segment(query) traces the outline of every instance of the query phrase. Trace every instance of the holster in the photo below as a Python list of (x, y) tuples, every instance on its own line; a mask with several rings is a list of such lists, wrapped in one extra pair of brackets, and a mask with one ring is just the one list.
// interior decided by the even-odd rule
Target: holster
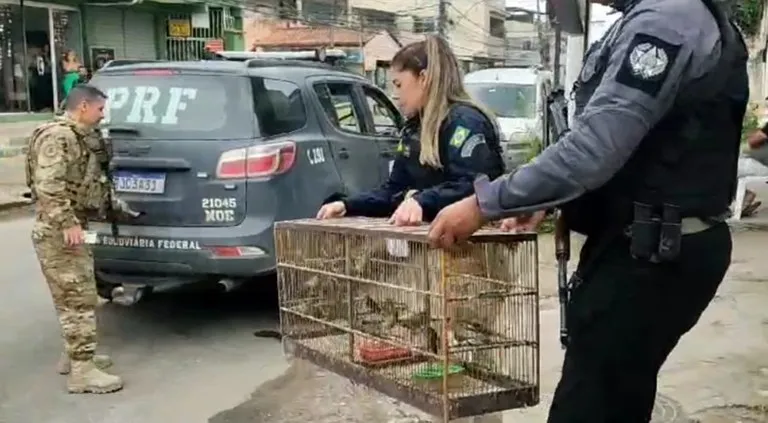
[(660, 208), (644, 203), (634, 202), (633, 220), (629, 230), (631, 255), (634, 259), (655, 263), (670, 262), (674, 261), (679, 257), (682, 237), (682, 220), (679, 206), (664, 203)]

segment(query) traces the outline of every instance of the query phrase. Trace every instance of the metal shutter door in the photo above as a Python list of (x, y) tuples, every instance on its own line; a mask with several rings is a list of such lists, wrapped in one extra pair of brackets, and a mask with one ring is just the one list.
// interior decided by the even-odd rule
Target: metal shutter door
[(125, 58), (125, 39), (123, 33), (123, 25), (122, 10), (118, 8), (108, 7), (88, 7), (86, 11), (86, 18), (87, 40), (89, 47), (102, 47), (114, 49), (116, 58)]
[(156, 46), (156, 33), (154, 17), (153, 13), (139, 11), (125, 10), (125, 22), (124, 34), (127, 41), (125, 49), (125, 58), (130, 59), (157, 59)]

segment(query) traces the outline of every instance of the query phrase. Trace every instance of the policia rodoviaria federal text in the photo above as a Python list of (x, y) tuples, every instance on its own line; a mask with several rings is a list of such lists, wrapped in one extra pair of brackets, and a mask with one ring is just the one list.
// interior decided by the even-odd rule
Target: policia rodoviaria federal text
[(650, 421), (660, 368), (683, 334), (690, 330), (713, 298), (731, 261), (731, 236), (725, 220), (735, 191), (741, 128), (749, 93), (746, 69), (747, 51), (740, 32), (710, 0), (603, 0), (624, 14), (601, 39), (590, 47), (574, 90), (575, 113), (571, 128), (533, 162), (495, 180), (479, 179), (475, 184), (475, 194), (442, 210), (431, 225), (429, 236), (433, 245), (448, 246), (471, 235), (484, 222), (510, 217), (513, 227), (534, 211), (560, 206), (568, 227), (587, 236), (571, 286), (567, 312), (568, 334), (565, 361), (549, 414), (548, 423), (637, 423)]
[(97, 342), (95, 312), (97, 297), (92, 255), (84, 241), (88, 220), (114, 218), (113, 212), (122, 212), (135, 218), (139, 213), (131, 210), (121, 201), (114, 200), (112, 187), (107, 170), (111, 154), (109, 147), (95, 127), (102, 119), (106, 96), (93, 86), (77, 85), (69, 94), (65, 113), (35, 129), (30, 138), (26, 166), (27, 185), (35, 205), (35, 220), (32, 232), (32, 240), (42, 271), (49, 286), (62, 331), (65, 350), (57, 367), (61, 374), (68, 374), (67, 388), (70, 393), (105, 393), (120, 390), (123, 385), (121, 378), (102, 371), (111, 364), (109, 357), (95, 354)]

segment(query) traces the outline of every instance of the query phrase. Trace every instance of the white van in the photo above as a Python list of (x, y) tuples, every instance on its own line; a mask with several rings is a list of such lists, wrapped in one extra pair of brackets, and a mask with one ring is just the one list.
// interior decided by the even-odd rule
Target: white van
[(527, 68), (490, 68), (467, 73), (464, 77), (464, 83), (471, 97), (486, 107), (496, 115), (503, 138), (504, 155), (508, 166), (515, 167), (525, 162), (529, 149), (529, 143), (532, 138), (541, 138), (543, 92), (544, 84), (551, 83), (551, 72)]

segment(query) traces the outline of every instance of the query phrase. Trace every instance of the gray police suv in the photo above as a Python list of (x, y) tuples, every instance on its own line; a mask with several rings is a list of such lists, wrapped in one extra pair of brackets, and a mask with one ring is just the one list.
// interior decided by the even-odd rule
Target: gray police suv
[(373, 188), (387, 178), (403, 117), (384, 93), (362, 77), (321, 63), (261, 59), (240, 61), (156, 62), (114, 64), (97, 72), (91, 82), (109, 95), (103, 132), (111, 141), (113, 150), (112, 174), (118, 196), (143, 215), (134, 220), (120, 222), (118, 236), (113, 236), (109, 223), (94, 223), (89, 229), (98, 233), (93, 249), (100, 296), (108, 298), (130, 289), (134, 294), (147, 288), (166, 289), (194, 283), (217, 283), (224, 291), (275, 270), (273, 222), (313, 216), (324, 199), (337, 192), (350, 193)]

